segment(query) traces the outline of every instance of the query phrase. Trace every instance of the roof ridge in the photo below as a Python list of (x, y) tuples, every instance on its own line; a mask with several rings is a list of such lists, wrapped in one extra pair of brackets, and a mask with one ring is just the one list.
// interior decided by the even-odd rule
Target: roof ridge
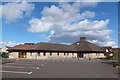
[(44, 45), (44, 43), (47, 44), (58, 45), (71, 46), (69, 45), (56, 43), (51, 43), (45, 42), (41, 42), (37, 44), (43, 43)]

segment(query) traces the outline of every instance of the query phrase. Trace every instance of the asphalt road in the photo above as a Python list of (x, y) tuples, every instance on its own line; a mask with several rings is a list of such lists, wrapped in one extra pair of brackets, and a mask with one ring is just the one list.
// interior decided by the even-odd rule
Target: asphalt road
[(52, 60), (54, 59), (49, 59), (47, 60), (17, 60), (16, 62), (2, 65), (2, 77), (5, 78), (116, 78), (118, 77), (117, 72), (118, 70), (116, 68), (109, 64), (107, 64), (97, 60), (87, 60), (83, 59), (79, 60), (73, 59), (58, 59)]

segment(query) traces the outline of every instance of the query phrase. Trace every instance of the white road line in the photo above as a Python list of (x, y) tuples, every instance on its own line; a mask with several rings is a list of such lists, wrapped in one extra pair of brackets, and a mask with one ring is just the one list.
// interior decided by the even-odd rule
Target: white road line
[(33, 73), (31, 72), (28, 73), (29, 75)]
[(39, 69), (39, 67), (36, 68)]
[(6, 63), (8, 64), (19, 65), (33, 65), (31, 64), (24, 64), (12, 63)]
[(27, 67), (15, 66), (0, 66), (1, 67), (9, 67), (20, 68), (30, 68), (35, 69), (39, 69), (39, 67)]
[(24, 72), (12, 71), (0, 71), (0, 72), (9, 73), (16, 73), (25, 74), (29, 74), (29, 75), (33, 73), (31, 72)]
[(18, 64), (34, 64), (32, 63), (37, 64), (41, 62), (39, 62), (18, 62)]
[(25, 67), (28, 68), (39, 69), (39, 67)]
[(19, 67), (15, 66), (1, 66), (4, 67), (9, 67), (20, 68), (24, 68), (26, 67), (21, 67), (17, 66)]

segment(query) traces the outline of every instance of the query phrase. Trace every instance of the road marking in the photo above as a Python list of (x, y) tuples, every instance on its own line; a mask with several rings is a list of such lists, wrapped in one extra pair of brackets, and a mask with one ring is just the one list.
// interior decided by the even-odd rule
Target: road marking
[(39, 67), (36, 68), (39, 69)]
[(6, 63), (8, 64), (19, 65), (33, 65), (31, 64), (23, 64), (11, 63)]
[(24, 68), (26, 67), (21, 67), (17, 66), (19, 67), (15, 66), (1, 66), (4, 67), (11, 67), (20, 68)]
[(18, 62), (18, 64), (37, 64), (41, 62), (39, 62)]
[(31, 72), (28, 73), (29, 75), (33, 73)]
[(10, 67), (21, 68), (30, 68), (35, 69), (39, 69), (39, 67), (27, 67), (15, 66), (0, 66), (1, 67)]
[(9, 73), (16, 73), (25, 74), (29, 74), (29, 75), (33, 73), (31, 72), (24, 72), (12, 71), (0, 71), (0, 72)]

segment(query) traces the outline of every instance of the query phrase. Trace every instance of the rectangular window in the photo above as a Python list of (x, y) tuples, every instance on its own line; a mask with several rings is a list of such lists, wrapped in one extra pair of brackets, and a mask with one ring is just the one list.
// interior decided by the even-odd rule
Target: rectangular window
[(59, 53), (56, 54), (59, 56)]
[(50, 53), (50, 56), (52, 56), (52, 53)]
[(40, 56), (40, 52), (39, 51), (38, 56)]
[(46, 53), (44, 51), (43, 56), (46, 56)]

